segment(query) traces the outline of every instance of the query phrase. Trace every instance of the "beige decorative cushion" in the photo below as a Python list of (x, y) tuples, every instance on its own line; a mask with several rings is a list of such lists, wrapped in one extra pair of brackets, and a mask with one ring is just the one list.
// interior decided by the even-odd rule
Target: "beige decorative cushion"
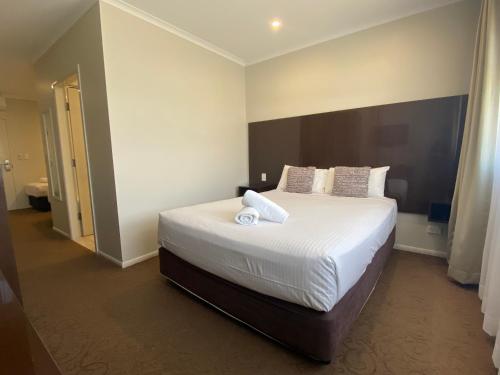
[(368, 195), (368, 191), (370, 171), (371, 167), (335, 167), (335, 174), (332, 194), (336, 196), (355, 197), (362, 197), (366, 198)]
[(295, 193), (311, 193), (313, 185), (315, 173), (315, 167), (289, 167), (287, 177), (287, 182), (285, 191)]

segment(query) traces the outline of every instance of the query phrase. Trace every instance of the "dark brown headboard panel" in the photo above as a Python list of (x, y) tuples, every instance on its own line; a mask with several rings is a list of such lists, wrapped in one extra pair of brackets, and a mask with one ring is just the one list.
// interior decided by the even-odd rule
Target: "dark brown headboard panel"
[(332, 166), (391, 166), (386, 183), (386, 196), (397, 198), (400, 212), (427, 213), (430, 202), (451, 202), (456, 176), (466, 110), (467, 95), (392, 104), (250, 123), (249, 128), (249, 149), (250, 183), (258, 183), (262, 172), (267, 173), (268, 182), (277, 184), (284, 164), (325, 168)]

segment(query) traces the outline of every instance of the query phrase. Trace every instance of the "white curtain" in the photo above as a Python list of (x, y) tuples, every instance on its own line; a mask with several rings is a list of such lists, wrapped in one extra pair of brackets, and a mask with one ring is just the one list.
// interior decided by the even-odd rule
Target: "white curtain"
[[(484, 317), (483, 329), (491, 336), (496, 336), (496, 341), (493, 354), (493, 360), (496, 367), (500, 369), (500, 134), (497, 138), (497, 148), (495, 158), (493, 193), (486, 238), (482, 263), (481, 278), (479, 289), (479, 295), (482, 300), (482, 310)], [(497, 124), (500, 126), (499, 118), (497, 116)]]
[(484, 56), (483, 69), (485, 90), (483, 92), (481, 115), (481, 120), (488, 125), (489, 129), (496, 129), (496, 133), (490, 132), (494, 142), (494, 151), (492, 157), (492, 172), (493, 178), (491, 199), (484, 248), (482, 256), (482, 263), (479, 287), (479, 295), (482, 300), (482, 311), (484, 315), (483, 329), (491, 336), (497, 336), (492, 356), (495, 367), (500, 368), (500, 118), (499, 114), (500, 102), (500, 0), (484, 0), (481, 11), (479, 33), (484, 32), (483, 38)]
[(497, 336), (492, 356), (495, 367), (500, 368), (500, 118), (499, 114), (500, 102), (500, 0), (483, 0), (478, 24), (468, 105), (458, 173), (450, 220), (449, 235), (451, 246), (448, 275), (461, 283), (479, 283), (479, 296), (482, 300), (482, 311), (484, 315), (483, 329), (491, 336)]
[(491, 202), (493, 181), (494, 157), (496, 145), (498, 111), (499, 79), (500, 75), (499, 58), (499, 0), (483, 0), (477, 31), (467, 111), (458, 172), (449, 225), (449, 240), (451, 244), (448, 275), (462, 284), (480, 283), (482, 259)]

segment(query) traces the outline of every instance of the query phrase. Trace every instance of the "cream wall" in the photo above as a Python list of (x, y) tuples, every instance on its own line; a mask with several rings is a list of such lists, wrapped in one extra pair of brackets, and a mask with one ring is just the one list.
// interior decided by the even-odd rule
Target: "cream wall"
[[(51, 108), (54, 120), (57, 119), (53, 92), (50, 87), (53, 81), (61, 81), (77, 71), (78, 65), (80, 69), (80, 87), (82, 92), (83, 106), (83, 114), (85, 123), (90, 171), (91, 186), (94, 202), (95, 220), (97, 247), (100, 252), (121, 261), (121, 250), (116, 198), (113, 161), (110, 133), (102, 47), (99, 6), (97, 3), (71, 27), (64, 35), (51, 46), (35, 64), (40, 107), (41, 113)], [(62, 231), (69, 233), (68, 215), (65, 202), (52, 200), (54, 226)], [(59, 143), (63, 141), (67, 143), (67, 139), (59, 139)], [(61, 158), (61, 148), (59, 144), (58, 151)], [(64, 159), (63, 163), (70, 163), (69, 159)], [(63, 191), (63, 200), (68, 193)], [(60, 172), (62, 177), (63, 169), (61, 165)]]
[(244, 68), (218, 55), (106, 3), (101, 3), (102, 33), (117, 194), (122, 250), (125, 264), (154, 255), (157, 250), (157, 218), (160, 210), (235, 196), (237, 185), (248, 181), (247, 125), (245, 118), (245, 85)]
[(36, 100), (37, 98), (35, 86), (35, 73), (32, 64), (29, 63), (22, 59), (0, 52), (0, 95), (1, 95), (11, 98)]
[(5, 113), (8, 141), (13, 167), (12, 171), (16, 193), (15, 209), (20, 209), (29, 207), (28, 198), (24, 192), (24, 187), (27, 183), (39, 181), (40, 177), (46, 176), (40, 119), (37, 102), (30, 100), (13, 99), (7, 98), (7, 109)]
[(323, 43), (247, 67), (246, 76), (247, 118), (248, 122), (337, 110), (467, 93), (471, 68), (474, 37), (480, 2), (476, 0), (468, 0), (385, 24)]
[[(41, 110), (54, 107), (50, 82), (65, 78), (80, 65), (84, 113), (86, 122), (99, 249), (126, 266), (154, 255), (157, 249), (156, 230), (158, 212), (165, 209), (234, 196), (237, 185), (248, 181), (248, 145), (247, 122), (372, 105), (467, 93), (475, 27), (480, 1), (468, 0), (462, 2), (386, 24), (244, 68), (142, 19), (101, 1), (86, 14), (37, 61), (36, 68)], [(427, 235), (425, 217), (417, 215), (399, 215), (397, 242), (409, 248), (421, 248), (439, 252), (445, 248), (446, 238)], [(61, 223), (68, 219), (60, 212)]]
[[(247, 67), (246, 72), (246, 109), (248, 122), (338, 110), (468, 93), (475, 33), (480, 1), (476, 0), (466, 0), (339, 38)], [(446, 251), (446, 235), (431, 235), (426, 233), (427, 223), (425, 216), (404, 214), (398, 217), (397, 243), (402, 248), (417, 250), (428, 250), (435, 254), (444, 255)], [(441, 226), (442, 233), (446, 233), (446, 227)]]

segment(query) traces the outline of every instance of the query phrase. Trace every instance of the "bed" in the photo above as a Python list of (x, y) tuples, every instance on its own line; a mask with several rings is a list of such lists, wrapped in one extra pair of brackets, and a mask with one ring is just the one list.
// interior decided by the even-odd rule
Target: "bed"
[(274, 190), (263, 194), (289, 211), (291, 217), (283, 224), (261, 221), (255, 226), (241, 226), (234, 223), (234, 216), (241, 206), (241, 199), (237, 198), (164, 211), (159, 216), (160, 270), (167, 279), (220, 310), (284, 345), (320, 361), (328, 362), (333, 359), (337, 348), (364, 305), (373, 289), (393, 246), (397, 207), (394, 200), (387, 198), (359, 198), (337, 197), (325, 194), (296, 194)]
[(45, 212), (50, 210), (50, 204), (48, 200), (48, 183), (46, 178), (40, 178), (39, 182), (34, 182), (26, 184), (24, 188), (25, 193), (28, 197), (30, 205), (36, 210)]

